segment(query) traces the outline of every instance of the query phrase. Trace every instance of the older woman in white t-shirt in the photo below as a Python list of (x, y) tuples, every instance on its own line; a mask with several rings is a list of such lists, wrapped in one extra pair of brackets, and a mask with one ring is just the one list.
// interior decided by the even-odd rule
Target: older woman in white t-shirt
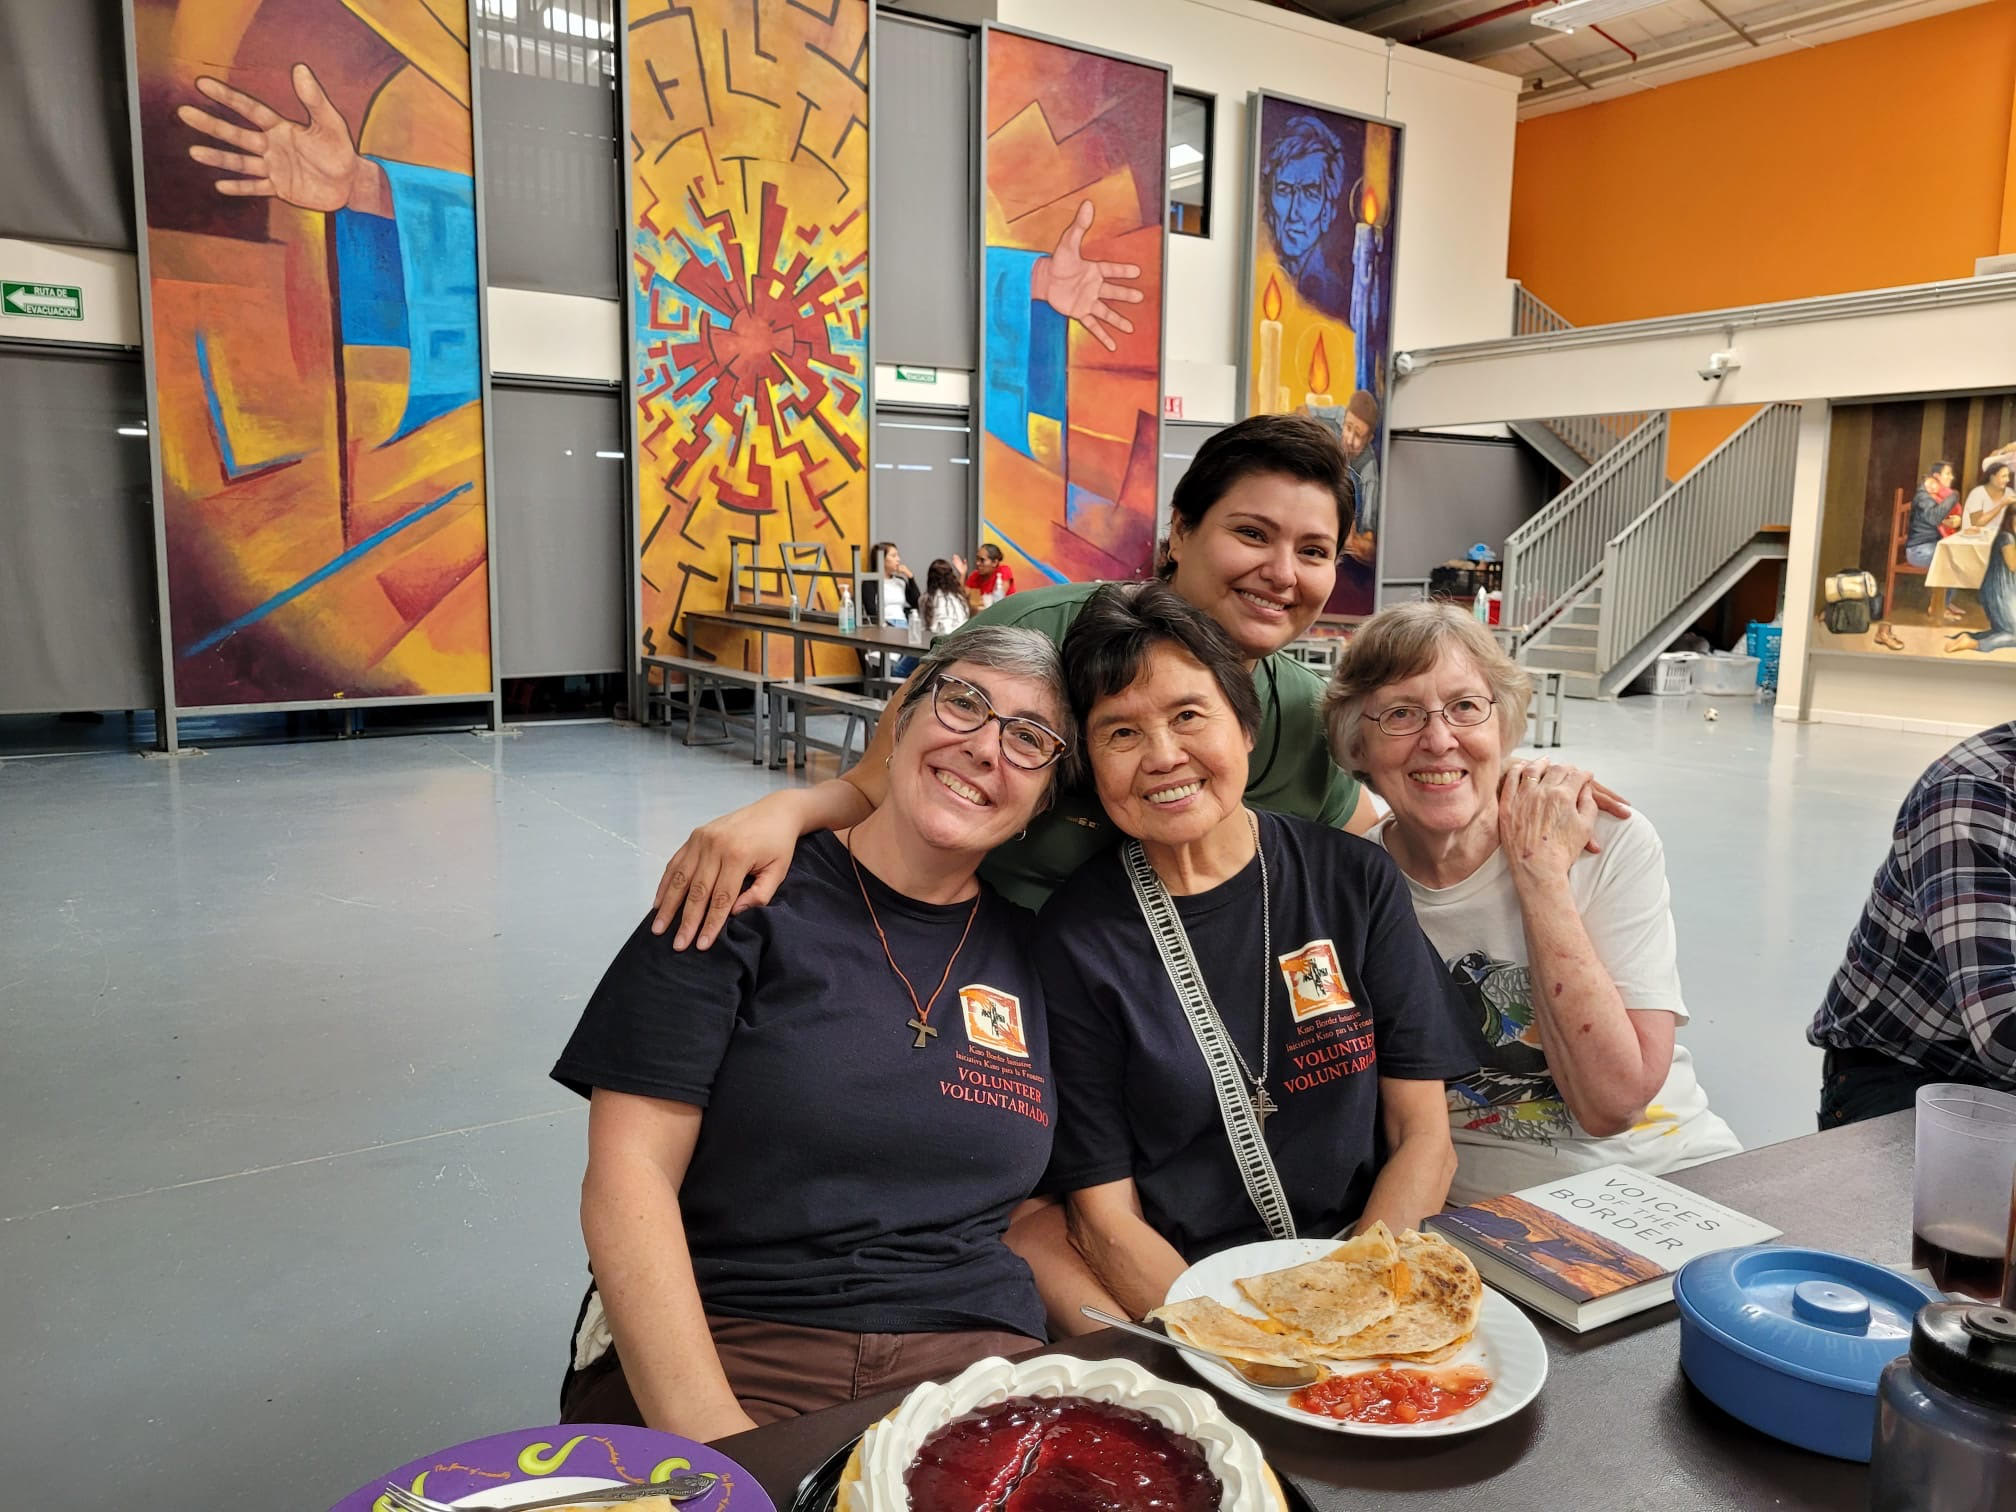
[(1613, 1162), (1658, 1175), (1737, 1151), (1739, 1141), (1709, 1106), (1675, 1030), (1688, 1016), (1681, 992), (1662, 846), (1642, 815), (1618, 819), (1598, 812), (1586, 772), (1545, 762), (1507, 762), (1523, 735), (1532, 683), (1473, 618), (1448, 604), (1412, 603), (1381, 611), (1355, 634), (1328, 690), (1324, 712), (1333, 756), (1391, 806), (1374, 832), (1407, 877), (1418, 919), (1470, 1005), (1478, 1072), (1447, 1087), (1459, 1167), (1451, 1198), (1465, 1203)]

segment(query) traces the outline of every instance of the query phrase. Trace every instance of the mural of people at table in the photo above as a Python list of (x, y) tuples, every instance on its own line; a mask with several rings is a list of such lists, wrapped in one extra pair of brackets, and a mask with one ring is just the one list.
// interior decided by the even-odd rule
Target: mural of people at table
[[(2016, 663), (2016, 441), (2016, 391), (1837, 406), (1831, 412), (1828, 473), (1821, 527), (1821, 586), (1814, 603), (1816, 646), (1906, 657), (1985, 656)], [(1856, 604), (1827, 604), (1825, 584), (1845, 582), (1844, 574), (1874, 581), (1867, 615)]]

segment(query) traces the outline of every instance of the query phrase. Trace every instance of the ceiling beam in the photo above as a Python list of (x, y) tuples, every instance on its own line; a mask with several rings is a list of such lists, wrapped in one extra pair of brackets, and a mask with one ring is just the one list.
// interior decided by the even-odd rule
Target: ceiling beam
[(1390, 35), (1397, 29), (1408, 29), (1462, 8), (1473, 0), (1379, 0), (1372, 5), (1353, 4), (1351, 0), (1326, 0), (1324, 7), (1331, 19), (1354, 30), (1375, 35)]
[[(1626, 59), (1600, 63), (1580, 62), (1574, 81), (1587, 90), (1724, 54), (1734, 54), (1767, 45), (1813, 29), (1843, 24), (1868, 16), (1917, 8), (1906, 0), (1825, 0), (1798, 12), (1748, 24), (1739, 37), (1719, 28), (1706, 35), (1664, 47), (1647, 46), (1636, 63)], [(1503, 52), (1531, 42), (1529, 37), (1500, 48)], [(1530, 87), (1522, 90), (1522, 100), (1532, 100), (1536, 94)]]
[(1561, 33), (1533, 25), (1528, 12), (1505, 16), (1463, 32), (1451, 34), (1429, 45), (1432, 51), (1458, 61), (1473, 62), (1528, 45), (1535, 41), (1559, 40)]

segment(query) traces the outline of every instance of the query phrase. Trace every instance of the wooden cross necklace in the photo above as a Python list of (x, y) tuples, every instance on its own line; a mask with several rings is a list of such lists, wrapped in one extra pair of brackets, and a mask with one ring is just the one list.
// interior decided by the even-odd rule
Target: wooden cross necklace
[(975, 920), (983, 894), (977, 892), (959, 942), (947, 963), (940, 981), (928, 1002), (920, 1004), (911, 981), (897, 964), (866, 887), (864, 875), (853, 850), (853, 830), (849, 829), (846, 846), (861, 894), (887, 963), (904, 987), (913, 1007), (913, 1017), (906, 1026), (917, 1032), (912, 1049), (925, 1049), (929, 1039), (938, 1036), (939, 1030), (929, 1024), (929, 1016), (946, 985)]

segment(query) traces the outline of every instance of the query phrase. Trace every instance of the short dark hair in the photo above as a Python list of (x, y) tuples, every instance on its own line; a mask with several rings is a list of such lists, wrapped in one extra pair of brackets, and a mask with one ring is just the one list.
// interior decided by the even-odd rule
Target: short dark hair
[[(1060, 646), (1065, 678), (1074, 717), (1082, 730), (1097, 702), (1126, 690), (1141, 676), (1149, 651), (1158, 644), (1172, 644), (1210, 672), (1247, 737), (1257, 737), (1262, 716), (1253, 680), (1239, 649), (1220, 624), (1163, 583), (1152, 581), (1106, 583), (1090, 594)], [(1074, 756), (1079, 778), (1089, 769), (1082, 742)]]
[[(1950, 461), (1942, 460), (1933, 463), (1923, 476), (1927, 478), (1936, 478), (1941, 472), (1954, 467)], [(1984, 481), (1987, 474), (1984, 469)]]
[(2012, 477), (2016, 477), (2016, 467), (2008, 458), (1989, 459), (1983, 468), (1979, 482), (1983, 487), (1991, 484), (1995, 474), (1999, 471), (2007, 469), (2012, 472)]
[[(1254, 415), (1228, 426), (1203, 442), (1171, 496), (1171, 529), (1180, 521), (1186, 532), (1194, 530), (1218, 501), (1234, 486), (1249, 476), (1271, 474), (1326, 487), (1337, 503), (1339, 535), (1343, 535), (1356, 516), (1356, 485), (1337, 434), (1307, 413)], [(1164, 540), (1157, 573), (1165, 578), (1174, 572)]]

